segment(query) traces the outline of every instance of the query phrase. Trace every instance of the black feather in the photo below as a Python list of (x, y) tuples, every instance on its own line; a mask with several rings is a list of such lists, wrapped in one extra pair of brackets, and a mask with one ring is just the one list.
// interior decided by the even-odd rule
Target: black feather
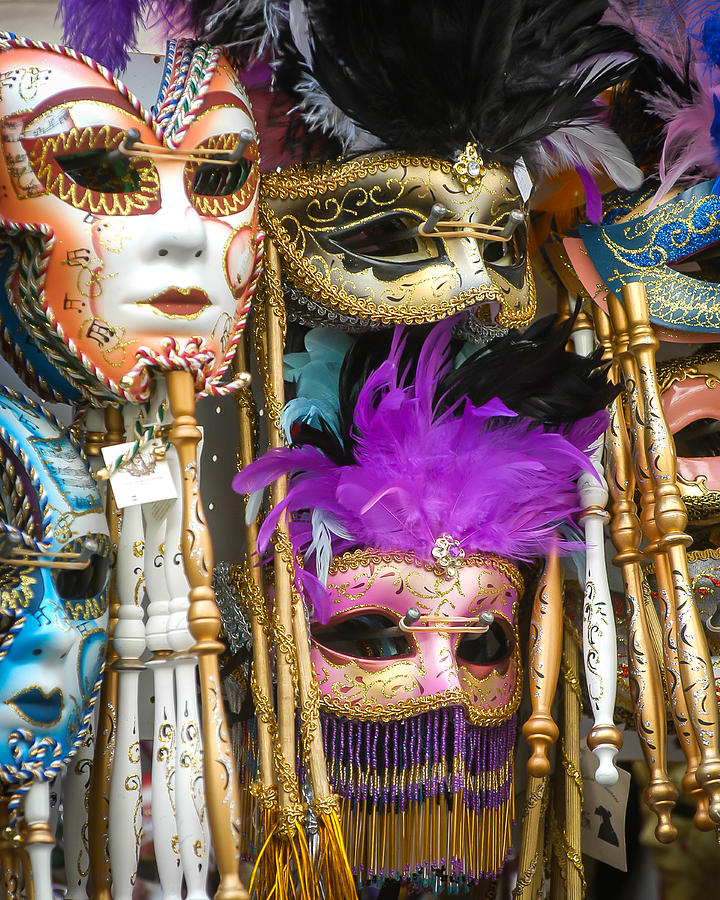
[(555, 316), (548, 316), (536, 322), (523, 333), (514, 330), (479, 349), (443, 380), (440, 393), (445, 392), (444, 403), (453, 403), (466, 396), (478, 406), (497, 396), (513, 411), (549, 425), (559, 425), (592, 415), (610, 404), (618, 391), (607, 379), (607, 367), (600, 365), (599, 351), (588, 357), (583, 357), (565, 349), (575, 320), (571, 318), (558, 327)]
[(311, 73), (336, 106), (361, 128), (378, 138), (386, 147), (446, 157), (472, 140), (487, 156), (511, 165), (520, 154), (530, 155), (533, 144), (590, 111), (590, 104), (601, 92), (629, 75), (634, 63), (613, 58), (590, 79), (576, 67), (593, 59), (632, 47), (631, 39), (623, 31), (598, 24), (607, 4), (602, 0), (439, 0), (305, 0), (313, 49), (309, 65), (297, 54), (286, 54), (284, 82), (297, 84), (303, 74)]
[[(607, 380), (607, 367), (600, 365), (598, 352), (586, 358), (565, 349), (574, 323), (574, 317), (559, 325), (552, 314), (536, 322), (524, 332), (514, 330), (479, 349), (441, 380), (435, 396), (438, 412), (454, 406), (460, 411), (465, 397), (477, 407), (497, 397), (519, 415), (556, 427), (593, 415), (610, 404), (619, 390)], [(355, 442), (352, 431), (353, 414), (359, 393), (368, 378), (388, 357), (393, 335), (392, 328), (361, 335), (345, 356), (339, 379), (339, 401), (340, 411), (339, 438), (327, 424), (317, 428), (303, 424), (293, 430), (293, 446), (314, 445), (338, 464), (351, 465), (355, 458)], [(400, 367), (410, 381), (414, 379), (422, 346), (432, 328), (446, 326), (424, 325), (406, 329)], [(450, 342), (449, 353), (452, 358), (463, 343), (454, 339)]]

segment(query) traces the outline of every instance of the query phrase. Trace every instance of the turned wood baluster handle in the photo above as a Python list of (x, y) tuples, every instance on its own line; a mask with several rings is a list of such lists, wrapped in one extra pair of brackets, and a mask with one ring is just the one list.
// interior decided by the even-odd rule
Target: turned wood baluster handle
[[(605, 558), (605, 526), (608, 516), (605, 510), (608, 500), (608, 490), (604, 475), (602, 463), (604, 436), (600, 436), (589, 455), (596, 472), (583, 472), (578, 480), (578, 493), (584, 510), (579, 520), (585, 531), (586, 555), (585, 587), (582, 613), (583, 635), (583, 654), (587, 688), (594, 724), (587, 738), (588, 746), (599, 761), (594, 778), (600, 784), (611, 787), (619, 778), (614, 760), (624, 740), (614, 721), (617, 679), (617, 641), (614, 612), (607, 575), (607, 566)], [(588, 356), (594, 352), (595, 337), (592, 322), (582, 309), (576, 319), (572, 334), (575, 350), (579, 355)]]
[[(636, 729), (651, 777), (643, 798), (658, 820), (654, 835), (662, 843), (669, 843), (677, 838), (677, 830), (671, 821), (671, 813), (677, 801), (677, 791), (667, 774), (665, 707), (660, 671), (653, 646), (642, 593), (641, 550), (642, 531), (634, 500), (635, 486), (630, 447), (621, 397), (616, 397), (609, 410), (610, 422), (606, 437), (606, 472), (611, 502), (610, 533), (617, 552), (613, 562), (622, 570), (626, 602), (630, 680), (635, 709)], [(606, 313), (596, 306), (594, 312), (596, 331), (603, 350), (603, 361), (612, 361), (610, 323)], [(617, 363), (611, 370), (611, 379), (617, 384), (620, 377)]]
[(655, 365), (655, 354), (658, 344), (649, 322), (644, 285), (639, 281), (623, 286), (623, 299), (630, 326), (630, 349), (637, 362), (645, 408), (645, 440), (648, 463), (655, 496), (655, 520), (661, 535), (660, 546), (666, 552), (672, 575), (677, 629), (679, 669), (691, 722), (700, 751), (701, 761), (696, 773), (697, 780), (708, 796), (710, 818), (720, 825), (720, 747), (718, 741), (718, 708), (712, 664), (705, 634), (692, 591), (688, 568), (686, 548), (692, 539), (685, 533), (687, 513), (677, 485), (674, 443), (661, 404)]
[(224, 646), (218, 639), (221, 621), (212, 586), (213, 556), (209, 530), (202, 506), (199, 487), (197, 449), (201, 436), (195, 417), (195, 389), (193, 374), (180, 369), (166, 373), (168, 394), (173, 420), (169, 438), (176, 449), (182, 476), (182, 497), (183, 523), (181, 547), (186, 577), (190, 586), (188, 624), (195, 643), (193, 651), (197, 654), (201, 692), (202, 730), (204, 744), (203, 769), (211, 837), (220, 876), (220, 883), (215, 896), (217, 900), (246, 900), (249, 896), (239, 877), (240, 849), (240, 803), (239, 788), (221, 688), (218, 657)]
[(563, 632), (563, 605), (561, 572), (558, 555), (553, 552), (548, 558), (545, 569), (539, 583), (533, 607), (530, 626), (529, 672), (532, 712), (522, 729), (523, 735), (531, 750), (531, 755), (527, 765), (528, 773), (538, 779), (550, 773), (549, 748), (558, 738), (559, 730), (551, 715), (551, 709), (559, 677)]
[(664, 675), (675, 731), (687, 762), (682, 788), (696, 803), (695, 825), (705, 830), (713, 826), (708, 814), (708, 799), (696, 780), (695, 774), (701, 758), (699, 749), (690, 721), (680, 673), (677, 646), (677, 627), (672, 579), (666, 556), (660, 545), (660, 534), (655, 518), (655, 499), (649, 474), (644, 434), (644, 403), (640, 389), (636, 360), (629, 348), (629, 325), (624, 306), (614, 294), (608, 294), (608, 307), (612, 323), (614, 355), (621, 365), (625, 386), (635, 475), (641, 496), (641, 525), (648, 542), (645, 552), (653, 558), (658, 588), (658, 597), (662, 622)]
[[(252, 634), (253, 670), (255, 689), (259, 694), (256, 705), (266, 711), (266, 715), (271, 715), (273, 692), (270, 665), (270, 648), (261, 620), (268, 615), (264, 607), (266, 594), (262, 568), (255, 557), (258, 529), (256, 521), (245, 524), (246, 551), (248, 560), (248, 575), (252, 583), (252, 597), (248, 599), (248, 609)], [(242, 470), (253, 461), (254, 450), (255, 404), (250, 386), (238, 390), (237, 401), (239, 432), (238, 467)], [(272, 746), (271, 723), (262, 715), (257, 715), (260, 780), (264, 788), (271, 789), (276, 785)], [(236, 371), (249, 371), (245, 340), (241, 340), (238, 345), (234, 365)], [(265, 796), (265, 802), (270, 802), (272, 796)]]
[[(113, 762), (116, 733), (116, 715), (118, 699), (118, 673), (113, 665), (117, 658), (112, 639), (118, 618), (119, 602), (117, 591), (117, 571), (111, 573), (109, 588), (109, 610), (107, 652), (100, 694), (97, 704), (97, 721), (94, 752), (90, 783), (88, 810), (88, 834), (90, 874), (93, 890), (93, 900), (112, 900), (108, 842), (110, 782)], [(118, 407), (106, 407), (105, 412), (105, 429), (106, 443), (110, 446), (124, 441), (125, 430), (122, 412)], [(119, 542), (119, 515), (112, 491), (108, 486), (106, 494), (106, 514), (111, 544), (116, 550)]]

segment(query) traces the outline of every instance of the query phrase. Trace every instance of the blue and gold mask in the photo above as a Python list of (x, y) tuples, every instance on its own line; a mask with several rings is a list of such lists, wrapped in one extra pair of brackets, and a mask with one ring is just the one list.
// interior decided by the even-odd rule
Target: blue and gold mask
[(716, 181), (710, 180), (687, 189), (648, 212), (644, 210), (655, 189), (647, 188), (633, 194), (617, 192), (610, 196), (602, 226), (582, 225), (579, 230), (588, 255), (609, 290), (619, 296), (623, 285), (631, 281), (643, 281), (646, 289), (651, 323), (660, 327), (682, 332), (720, 333), (720, 186)]
[[(60, 771), (81, 738), (90, 713), (104, 655), (111, 548), (100, 496), (87, 467), (62, 427), (31, 402), (2, 389), (0, 399), (0, 781), (16, 785), (31, 779), (52, 777)], [(31, 565), (39, 559), (44, 562), (74, 553), (79, 568), (60, 569)]]

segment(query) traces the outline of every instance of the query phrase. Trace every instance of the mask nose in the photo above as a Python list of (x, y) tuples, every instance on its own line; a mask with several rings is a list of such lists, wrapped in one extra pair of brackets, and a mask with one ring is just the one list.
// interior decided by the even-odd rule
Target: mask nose
[(436, 693), (461, 687), (459, 677), (457, 661), (453, 648), (454, 643), (453, 638), (436, 632), (428, 635), (416, 635), (417, 643), (423, 658), (427, 674), (425, 679), (426, 689), (431, 693)]
[(142, 255), (145, 263), (170, 263), (174, 266), (191, 267), (196, 264), (207, 254), (207, 238), (205, 225), (202, 218), (191, 205), (185, 194), (184, 181), (178, 174), (175, 178), (163, 180), (162, 205), (158, 211), (147, 219), (147, 228)]

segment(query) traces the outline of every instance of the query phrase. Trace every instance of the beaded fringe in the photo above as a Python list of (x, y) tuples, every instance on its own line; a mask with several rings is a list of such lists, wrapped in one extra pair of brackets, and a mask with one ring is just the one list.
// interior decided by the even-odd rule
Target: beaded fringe
[(471, 884), (484, 877), (496, 878), (502, 869), (511, 843), (511, 828), (514, 816), (513, 755), (516, 733), (516, 716), (495, 727), (469, 724), (461, 707), (423, 713), (409, 719), (387, 722), (364, 722), (322, 713), (322, 721), (325, 750), (331, 784), (341, 799), (341, 825), (348, 857), (358, 883), (381, 882), (387, 878), (411, 880), (436, 889)]

